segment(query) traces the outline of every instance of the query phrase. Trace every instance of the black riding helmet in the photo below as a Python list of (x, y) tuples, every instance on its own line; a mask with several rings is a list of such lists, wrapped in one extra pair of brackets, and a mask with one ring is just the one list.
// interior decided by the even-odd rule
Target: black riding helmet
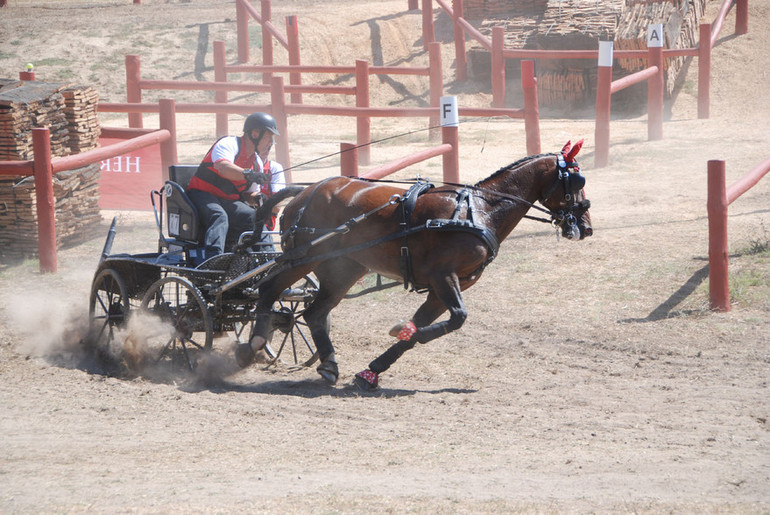
[[(254, 144), (254, 148), (258, 147), (260, 142), (266, 131), (270, 131), (277, 136), (281, 136), (278, 132), (278, 127), (275, 122), (275, 118), (266, 113), (251, 113), (243, 123), (243, 132)], [(259, 131), (259, 136), (255, 139), (251, 137), (251, 131), (255, 130)]]

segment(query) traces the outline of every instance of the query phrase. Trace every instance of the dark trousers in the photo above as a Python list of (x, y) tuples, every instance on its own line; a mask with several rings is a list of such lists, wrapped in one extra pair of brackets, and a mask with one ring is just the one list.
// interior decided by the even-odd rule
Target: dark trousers
[(204, 243), (206, 247), (206, 259), (225, 251), (226, 242), (231, 241), (236, 242), (241, 233), (254, 230), (254, 208), (241, 201), (234, 201), (219, 198), (210, 193), (198, 190), (188, 190), (188, 195), (190, 199), (197, 208), (201, 222), (206, 229)]

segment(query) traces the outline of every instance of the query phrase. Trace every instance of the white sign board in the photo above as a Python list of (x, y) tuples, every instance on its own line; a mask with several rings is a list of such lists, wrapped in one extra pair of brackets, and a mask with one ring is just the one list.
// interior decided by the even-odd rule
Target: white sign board
[(664, 46), (663, 41), (664, 40), (663, 25), (661, 24), (653, 24), (648, 27), (648, 41), (647, 43), (648, 47), (658, 48)]
[(459, 126), (459, 115), (456, 96), (450, 96), (448, 97), (441, 97), (440, 102), (440, 116), (441, 126), (455, 127)]

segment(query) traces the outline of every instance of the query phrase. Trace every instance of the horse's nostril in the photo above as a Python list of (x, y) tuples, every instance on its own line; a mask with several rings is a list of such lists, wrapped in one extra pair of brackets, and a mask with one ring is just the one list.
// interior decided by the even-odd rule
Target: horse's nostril
[(593, 231), (591, 227), (590, 226), (586, 226), (584, 230), (584, 236), (587, 237), (591, 236), (593, 235)]

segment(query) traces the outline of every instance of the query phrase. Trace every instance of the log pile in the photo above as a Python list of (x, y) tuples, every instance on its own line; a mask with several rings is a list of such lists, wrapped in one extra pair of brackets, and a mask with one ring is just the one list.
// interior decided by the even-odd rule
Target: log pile
[(97, 106), (99, 98), (97, 91), (90, 87), (80, 86), (71, 86), (62, 91), (65, 104), (65, 114), (68, 124), (69, 137), (68, 144), (71, 155), (87, 151), (97, 147), (100, 134), (100, 127), (97, 116)]
[(482, 20), (490, 18), (498, 18), (510, 15), (512, 11), (531, 15), (543, 13), (546, 9), (548, 4), (548, 0), (508, 0), (504, 1), (496, 0), (465, 0), (463, 16), (468, 20)]
[(90, 87), (74, 86), (62, 83), (50, 83), (38, 81), (25, 82), (3, 79), (0, 83), (0, 160), (29, 160), (33, 158), (32, 143), (32, 128), (45, 127), (50, 129), (51, 151), (53, 157), (70, 155), (97, 147), (100, 130), (97, 117), (98, 94)]
[(13, 88), (6, 87), (0, 93), (0, 160), (28, 160), (33, 158), (32, 141), (32, 128), (45, 127), (50, 129), (51, 151), (53, 156), (68, 155), (68, 144), (69, 136), (64, 109), (64, 98), (61, 93), (65, 85), (54, 83), (33, 82), (23, 83)]
[[(664, 48), (694, 48), (698, 42), (698, 25), (705, 9), (705, 0), (690, 0), (677, 4), (666, 1), (629, 0), (620, 21), (615, 41), (615, 50), (646, 50), (648, 25), (659, 23), (664, 25)], [(684, 56), (665, 59), (667, 93), (671, 94), (685, 60)], [(617, 63), (624, 72), (633, 73), (646, 67), (646, 61), (642, 59), (618, 59)]]
[[(54, 175), (53, 184), (55, 203), (55, 216), (57, 249), (72, 246), (96, 237), (101, 219), (98, 203), (98, 183), (100, 171), (99, 162), (86, 167), (74, 170), (60, 172)], [(0, 177), (0, 259), (11, 261), (32, 257), (38, 255), (36, 197), (33, 177), (18, 178)]]
[[(550, 0), (546, 9), (536, 17), (517, 9), (510, 0), (488, 0), (473, 2), (466, 0), (465, 8), (466, 16), (475, 9), (482, 9), (486, 14), (484, 20), (475, 24), (482, 34), (490, 38), (493, 26), (505, 27), (505, 49), (547, 49), (551, 50), (584, 49), (597, 50), (599, 40), (615, 40), (615, 49), (646, 49), (648, 25), (663, 22), (667, 41), (666, 48), (691, 48), (697, 45), (699, 21), (705, 9), (705, 0), (686, 0), (676, 3), (670, 0)], [(575, 102), (592, 100), (595, 94), (596, 59), (568, 60), (539, 59), (537, 63), (538, 91), (540, 103), (545, 106), (571, 105)], [(668, 58), (666, 85), (668, 95), (672, 93), (685, 58)], [(646, 65), (646, 60), (616, 60), (614, 79), (637, 71)], [(488, 52), (479, 45), (469, 48), (469, 58), (473, 69), (483, 70), (489, 66)]]

